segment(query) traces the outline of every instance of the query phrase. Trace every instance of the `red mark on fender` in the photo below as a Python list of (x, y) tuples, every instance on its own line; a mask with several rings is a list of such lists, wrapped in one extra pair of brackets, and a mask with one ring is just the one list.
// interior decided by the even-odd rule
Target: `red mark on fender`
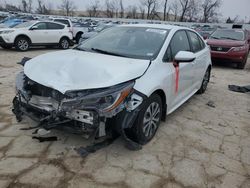
[(179, 83), (179, 64), (178, 64), (174, 62), (175, 72), (175, 93), (177, 94), (178, 93)]

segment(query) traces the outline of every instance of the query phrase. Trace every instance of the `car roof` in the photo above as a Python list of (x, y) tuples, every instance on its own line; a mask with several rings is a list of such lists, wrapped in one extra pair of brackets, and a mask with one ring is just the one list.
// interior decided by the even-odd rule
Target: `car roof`
[(177, 30), (184, 29), (191, 30), (187, 27), (177, 26), (176, 25), (164, 24), (126, 24), (124, 25), (119, 25), (122, 27), (143, 27), (148, 28), (163, 29), (170, 30), (174, 29)]
[(33, 20), (29, 22), (33, 22), (34, 24), (37, 23), (43, 22), (50, 23), (54, 23), (59, 24), (64, 26), (66, 25), (59, 22), (57, 22), (46, 20), (35, 20), (37, 21)]
[(72, 21), (70, 19), (66, 18), (53, 18), (53, 20), (59, 20)]

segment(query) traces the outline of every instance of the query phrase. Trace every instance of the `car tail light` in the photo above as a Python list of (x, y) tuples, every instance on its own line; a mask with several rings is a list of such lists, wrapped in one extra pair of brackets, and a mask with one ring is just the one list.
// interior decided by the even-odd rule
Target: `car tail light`
[(234, 47), (233, 46), (232, 51), (236, 52), (240, 51), (244, 51), (248, 48), (245, 46), (240, 46), (238, 47)]

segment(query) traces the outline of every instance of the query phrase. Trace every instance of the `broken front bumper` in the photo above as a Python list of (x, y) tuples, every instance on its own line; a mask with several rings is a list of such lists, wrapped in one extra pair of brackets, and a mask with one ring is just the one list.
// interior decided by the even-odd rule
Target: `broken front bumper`
[(96, 133), (96, 136), (100, 137), (105, 136), (108, 125), (115, 116), (119, 121), (119, 126), (115, 128), (121, 133), (125, 128), (131, 127), (137, 116), (140, 110), (139, 106), (140, 106), (145, 97), (140, 93), (133, 90), (133, 83), (129, 83), (121, 84), (117, 86), (103, 89), (72, 92), (64, 94), (52, 89), (38, 84), (26, 77), (22, 71), (16, 78), (16, 88), (17, 94), (13, 101), (13, 111), (18, 121), (22, 121), (22, 116), (25, 115), (38, 122), (41, 127), (47, 129), (67, 127), (67, 131), (69, 128), (73, 133), (89, 135)]

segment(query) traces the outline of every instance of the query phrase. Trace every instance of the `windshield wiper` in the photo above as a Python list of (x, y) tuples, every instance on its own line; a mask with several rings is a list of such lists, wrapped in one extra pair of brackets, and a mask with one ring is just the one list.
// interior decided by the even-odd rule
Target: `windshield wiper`
[(75, 46), (77, 47), (73, 48), (74, 50), (87, 51), (86, 49), (82, 48), (79, 47), (79, 46)]
[(220, 37), (223, 39), (235, 40), (239, 40), (238, 39), (227, 37)]
[(91, 50), (97, 52), (98, 53), (110, 55), (122, 57), (128, 57), (128, 56), (116, 53), (107, 51), (101, 49), (95, 48), (91, 48)]
[(220, 39), (220, 38), (212, 36), (210, 37), (213, 39)]

